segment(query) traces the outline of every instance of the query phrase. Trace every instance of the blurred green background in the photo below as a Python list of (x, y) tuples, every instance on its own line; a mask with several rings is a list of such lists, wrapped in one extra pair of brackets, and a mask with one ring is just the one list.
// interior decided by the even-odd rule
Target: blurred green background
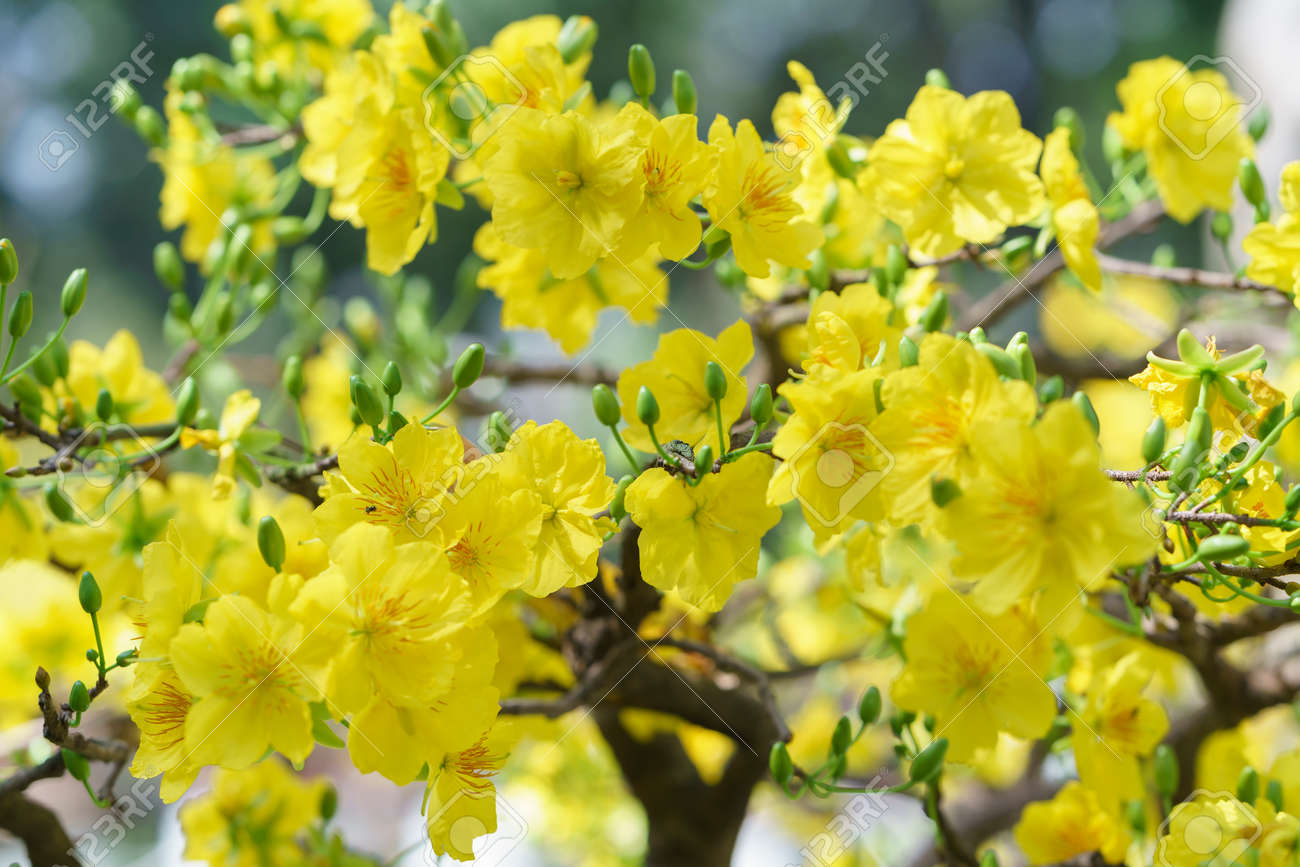
[[(1030, 129), (1044, 134), (1056, 107), (1067, 103), (1079, 109), (1091, 132), (1088, 151), (1097, 157), (1100, 124), (1115, 105), (1114, 86), (1132, 61), (1164, 53), (1184, 58), (1213, 53), (1222, 3), (1217, 0), (924, 0), (807, 0), (797, 3), (769, 1), (617, 0), (569, 5), (541, 0), (452, 0), (472, 44), (483, 44), (509, 20), (539, 13), (590, 14), (601, 27), (590, 76), (598, 95), (626, 74), (626, 48), (638, 40), (651, 47), (663, 84), (674, 67), (691, 70), (698, 84), (703, 125), (716, 113), (754, 118), (761, 132), (771, 135), (769, 114), (776, 95), (791, 88), (784, 62), (794, 57), (807, 65), (827, 90), (878, 41), (888, 77), (865, 96), (852, 114), (848, 131), (874, 136), (904, 111), (928, 67), (941, 66), (963, 93), (997, 87), (1013, 94)], [(14, 239), (23, 265), (20, 287), (51, 298), (72, 268), (84, 264), (93, 276), (86, 314), (74, 320), (73, 335), (101, 341), (121, 326), (139, 334), (149, 362), (162, 365), (168, 353), (159, 336), (166, 293), (152, 274), (151, 249), (165, 234), (156, 222), (161, 175), (133, 130), (113, 118), (86, 137), (67, 118), (133, 52), (148, 59), (149, 80), (139, 88), (145, 101), (160, 108), (164, 81), (175, 59), (204, 51), (226, 56), (226, 46), (211, 24), (216, 1), (7, 0), (0, 4), (0, 26), (7, 47), (0, 54), (0, 234)], [(472, 206), (460, 214), (440, 210), (440, 239), (408, 269), (431, 277), (445, 304), (453, 274), (481, 217)], [(364, 235), (327, 221), (314, 240), (330, 267), (332, 293), (340, 298), (371, 291), (362, 268)], [(489, 334), (496, 326), (496, 301), (485, 293), (474, 327)], [(675, 305), (696, 294), (682, 290), (699, 276), (678, 271), (673, 278)], [(57, 304), (38, 305), (37, 331), (54, 328)], [(277, 330), (274, 321), (249, 348), (269, 348)]]

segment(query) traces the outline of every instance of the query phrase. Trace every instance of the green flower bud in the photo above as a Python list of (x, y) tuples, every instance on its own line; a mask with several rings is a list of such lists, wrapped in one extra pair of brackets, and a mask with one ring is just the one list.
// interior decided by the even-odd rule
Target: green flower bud
[(197, 385), (192, 377), (188, 377), (181, 385), (176, 404), (176, 416), (177, 424), (183, 426), (190, 426), (196, 417), (199, 409), (199, 394)]
[[(850, 154), (848, 146), (842, 137), (838, 136), (826, 147), (825, 152), (828, 162), (837, 175), (848, 180), (852, 180), (856, 178), (859, 168), (857, 163)], [(833, 221), (835, 210), (831, 209), (822, 209), (822, 223)], [(838, 186), (829, 186), (827, 191), (834, 197), (836, 205), (838, 200)], [(828, 199), (828, 205), (833, 204)]]
[(258, 525), (257, 539), (259, 550), (264, 561), (269, 566), (278, 572), (283, 565), (286, 555), (286, 545), (283, 533), (278, 523), (274, 517), (268, 515), (261, 518)]
[(114, 401), (111, 393), (106, 389), (101, 388), (97, 394), (96, 405), (96, 415), (102, 422), (108, 422), (112, 417), (114, 410)]
[(1108, 124), (1103, 127), (1102, 144), (1103, 158), (1112, 165), (1123, 161), (1125, 153), (1125, 148), (1121, 134), (1115, 127)]
[(1284, 501), (1286, 513), (1288, 517), (1292, 516), (1298, 511), (1300, 511), (1300, 484), (1292, 486), (1288, 491)]
[(166, 141), (166, 131), (164, 122), (160, 114), (150, 106), (146, 105), (139, 108), (133, 120), (138, 134), (149, 144), (155, 147), (162, 147)]
[(8, 323), (8, 333), (15, 339), (23, 337), (29, 329), (34, 315), (34, 304), (32, 295), (30, 291), (25, 290), (18, 295), (10, 312)]
[(1267, 783), (1266, 790), (1266, 796), (1270, 802), (1274, 805), (1275, 809), (1280, 812), (1285, 809), (1284, 802), (1284, 792), (1282, 786), (1281, 781), (1277, 779), (1272, 779)]
[(91, 648), (86, 651), (85, 658), (92, 663), (96, 663), (99, 658), (98, 650)]
[(1162, 268), (1171, 268), (1177, 265), (1176, 253), (1173, 246), (1167, 243), (1158, 245), (1152, 253), (1151, 262), (1154, 266)]
[(750, 404), (750, 416), (757, 426), (761, 427), (766, 425), (773, 418), (773, 400), (770, 386), (766, 383), (762, 383), (756, 388)]
[(641, 386), (638, 393), (636, 409), (638, 417), (642, 424), (649, 426), (656, 424), (660, 416), (660, 410), (656, 399), (650, 389), (646, 386)]
[(806, 271), (809, 286), (813, 289), (820, 291), (826, 291), (830, 284), (830, 272), (828, 260), (823, 251), (815, 250), (809, 256), (810, 267)]
[(726, 396), (728, 383), (723, 368), (715, 361), (711, 360), (706, 363), (705, 370), (705, 379), (706, 391), (711, 400), (720, 401)]
[(1220, 533), (1202, 539), (1198, 545), (1196, 552), (1196, 558), (1203, 562), (1221, 562), (1243, 556), (1250, 550), (1250, 542), (1242, 536)]
[(998, 374), (1008, 379), (1021, 379), (1022, 372), (1019, 362), (1003, 349), (993, 344), (985, 342), (976, 345), (976, 349), (991, 361)]
[(30, 370), (35, 379), (43, 386), (47, 388), (53, 386), (59, 376), (52, 354), (49, 350), (44, 350), (33, 359)]
[(1244, 197), (1250, 204), (1258, 208), (1267, 202), (1267, 196), (1262, 178), (1254, 160), (1249, 157), (1242, 157), (1238, 165), (1238, 182)]
[(78, 588), (78, 598), (83, 611), (89, 614), (96, 614), (102, 606), (102, 594), (98, 584), (91, 572), (87, 571), (82, 574)]
[(841, 755), (847, 752), (852, 740), (852, 728), (850, 719), (846, 716), (841, 716), (837, 723), (832, 735), (831, 742), (831, 749), (832, 753)]
[(388, 415), (388, 433), (394, 434), (409, 423), (407, 418), (401, 413), (395, 410), (391, 410)]
[(619, 479), (614, 496), (611, 502), (610, 508), (611, 518), (616, 522), (621, 522), (627, 515), (625, 504), (625, 497), (627, 488), (634, 480), (634, 476), (630, 475), (624, 475)]
[(899, 361), (900, 367), (909, 367), (914, 366), (918, 363), (919, 357), (919, 348), (915, 342), (905, 334), (900, 338), (899, 347)]
[(321, 795), (318, 812), (323, 821), (328, 822), (336, 815), (338, 807), (338, 794), (333, 785), (327, 783)]
[(0, 284), (7, 285), (13, 283), (18, 274), (19, 268), (15, 247), (10, 239), (4, 237), (0, 242)]
[(374, 390), (358, 376), (352, 375), (349, 380), (351, 401), (363, 423), (376, 428), (383, 423), (385, 412)]
[(1271, 113), (1268, 107), (1264, 105), (1259, 105), (1252, 114), (1248, 122), (1248, 133), (1254, 141), (1258, 142), (1265, 134), (1269, 127), (1271, 119)]
[(947, 294), (942, 291), (937, 291), (918, 318), (918, 323), (927, 333), (931, 333), (942, 330), (948, 320), (950, 306)]
[(896, 243), (888, 247), (886, 255), (886, 262), (885, 269), (888, 282), (893, 286), (898, 286), (904, 281), (909, 264), (907, 257)]
[(21, 404), (25, 412), (30, 409), (35, 409), (38, 419), (42, 402), (42, 394), (36, 382), (25, 374), (21, 374), (10, 381), (8, 386), (15, 399)]
[(1211, 223), (1211, 230), (1214, 237), (1221, 241), (1225, 241), (1231, 237), (1233, 230), (1233, 220), (1230, 214), (1226, 212), (1218, 212), (1214, 214)]
[(945, 478), (931, 478), (931, 499), (937, 507), (943, 508), (962, 494), (959, 486), (954, 480)]
[(189, 326), (192, 314), (192, 307), (187, 297), (182, 293), (177, 292), (172, 294), (169, 299), (168, 306), (168, 312), (176, 321), (184, 325)]
[(608, 385), (601, 383), (592, 388), (592, 403), (595, 416), (602, 425), (609, 427), (616, 427), (621, 420), (621, 409), (616, 395)]
[(126, 667), (130, 665), (134, 659), (135, 653), (133, 649), (124, 651), (118, 654), (115, 660), (116, 664), (120, 667)]
[(999, 867), (999, 861), (996, 852), (992, 849), (986, 849), (980, 856), (978, 867)]
[(1070, 107), (1065, 106), (1058, 109), (1054, 114), (1053, 127), (1065, 127), (1069, 133), (1069, 142), (1071, 151), (1076, 155), (1081, 155), (1085, 141), (1084, 128), (1077, 111)]
[(1239, 463), (1247, 457), (1251, 446), (1245, 441), (1240, 441), (1232, 446), (1228, 453), (1229, 463)]
[(672, 74), (672, 96), (678, 114), (695, 114), (698, 107), (698, 101), (697, 92), (691, 76), (686, 70), (677, 69)]
[(882, 698), (879, 689), (873, 685), (866, 690), (860, 702), (858, 710), (859, 718), (863, 724), (868, 726), (874, 724), (879, 718), (882, 708)]
[(512, 431), (506, 414), (498, 410), (490, 414), (487, 420), (485, 434), (488, 447), (494, 453), (498, 453), (504, 450), (511, 439)]
[(230, 292), (223, 292), (216, 297), (211, 316), (218, 334), (227, 334), (234, 325), (234, 309)]
[(915, 784), (929, 783), (940, 775), (948, 744), (947, 738), (939, 738), (922, 750), (911, 763), (909, 774), (910, 781)]
[(1031, 351), (1027, 343), (1016, 343), (1011, 355), (1018, 362), (1021, 373), (1020, 378), (1032, 386), (1036, 384), (1036, 365)]
[(1100, 424), (1099, 419), (1091, 401), (1085, 392), (1079, 391), (1073, 394), (1071, 400), (1080, 411), (1093, 429), (1095, 435), (1099, 435), (1100, 431)]
[(396, 396), (402, 390), (402, 380), (399, 368), (395, 362), (391, 361), (387, 363), (382, 376), (382, 385), (386, 394), (390, 396)]
[(988, 342), (986, 334), (983, 328), (979, 326), (974, 326), (968, 333), (971, 343), (976, 346)]
[(72, 711), (79, 712), (83, 712), (89, 709), (91, 701), (87, 687), (82, 680), (75, 681), (70, 690), (68, 704)]
[(73, 523), (77, 521), (76, 513), (66, 496), (55, 482), (47, 482), (43, 489), (45, 502), (51, 513), (58, 521), (66, 523)]
[(630, 47), (628, 57), (628, 68), (629, 80), (639, 97), (647, 99), (653, 95), (656, 81), (655, 68), (650, 52), (645, 45), (638, 43)]
[(454, 365), (452, 376), (453, 383), (457, 388), (464, 389), (474, 384), (479, 378), (483, 371), (485, 358), (485, 349), (481, 343), (472, 343), (464, 351)]
[(696, 478), (701, 479), (712, 472), (714, 461), (713, 449), (710, 444), (704, 443), (696, 453), (694, 462), (696, 466)]
[(769, 768), (773, 777), (778, 784), (783, 786), (789, 781), (793, 774), (793, 763), (785, 744), (777, 741), (772, 747), (769, 756)]
[(74, 779), (84, 782), (88, 781), (90, 776), (90, 768), (89, 761), (79, 753), (64, 747), (61, 752), (65, 768)]
[(287, 394), (296, 401), (303, 395), (304, 385), (301, 356), (291, 355), (285, 362), (282, 374), (282, 384)]
[(155, 274), (164, 285), (175, 291), (183, 289), (185, 281), (185, 274), (183, 262), (174, 244), (168, 241), (163, 241), (156, 245), (153, 252), (153, 262)]
[(1042, 383), (1039, 387), (1039, 395), (1040, 401), (1044, 404), (1048, 404), (1053, 402), (1062, 398), (1064, 391), (1064, 379), (1059, 375), (1054, 375)]
[(556, 44), (565, 63), (569, 64), (573, 63), (590, 50), (598, 34), (598, 27), (591, 17), (583, 15), (573, 15), (566, 20), (556, 40)]
[(1157, 415), (1144, 434), (1141, 446), (1142, 456), (1147, 465), (1154, 464), (1164, 452), (1167, 438), (1166, 424), (1161, 416)]
[(1245, 804), (1253, 806), (1259, 797), (1260, 787), (1260, 780), (1258, 772), (1252, 767), (1246, 766), (1241, 772), (1238, 778), (1236, 790), (1237, 799)]
[(283, 246), (287, 246), (300, 243), (308, 236), (307, 226), (303, 218), (291, 215), (276, 217), (271, 224), (271, 232), (276, 243)]
[(931, 68), (925, 74), (924, 81), (926, 85), (948, 89), (951, 89), (951, 84), (945, 72), (939, 68)]
[(1162, 743), (1156, 747), (1153, 759), (1155, 780), (1157, 792), (1166, 798), (1171, 798), (1178, 787), (1179, 779), (1179, 771), (1178, 760), (1172, 748), (1168, 744)]
[(50, 346), (49, 351), (54, 364), (56, 375), (61, 378), (65, 378), (68, 374), (70, 369), (70, 358), (67, 344), (61, 337)]

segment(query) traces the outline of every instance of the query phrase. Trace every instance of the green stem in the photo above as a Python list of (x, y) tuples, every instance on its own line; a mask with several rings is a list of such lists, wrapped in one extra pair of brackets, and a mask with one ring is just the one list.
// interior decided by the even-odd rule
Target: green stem
[(654, 425), (647, 425), (648, 434), (657, 453), (665, 462), (674, 467), (680, 469), (681, 466), (676, 457), (666, 452), (660, 443), (654, 431)]
[(611, 427), (610, 429), (613, 436), (620, 449), (629, 463), (634, 473), (639, 473), (641, 468), (639, 463), (632, 454), (630, 449), (616, 427)]
[(421, 425), (426, 425), (448, 407), (458, 395), (461, 390), (459, 386), (453, 385), (452, 390), (434, 410), (421, 420)]
[(719, 455), (724, 456), (727, 454), (729, 447), (729, 441), (725, 434), (722, 416), (721, 400), (715, 400), (714, 405), (715, 415), (719, 444)]
[(1244, 476), (1246, 472), (1256, 464), (1262, 457), (1266, 450), (1277, 442), (1286, 426), (1300, 416), (1293, 410), (1285, 416), (1271, 432), (1253, 448), (1242, 463), (1233, 473), (1218, 493), (1195, 507), (1194, 511), (1198, 511), (1220, 500), (1229, 493)]
[(728, 453), (724, 458), (724, 463), (730, 462), (743, 455), (751, 452), (771, 450), (773, 443), (769, 442), (751, 444)]
[(107, 671), (104, 662), (104, 650), (98, 618), (96, 613), (90, 613), (98, 655), (96, 661), (96, 666), (99, 672), (99, 679), (102, 681)]

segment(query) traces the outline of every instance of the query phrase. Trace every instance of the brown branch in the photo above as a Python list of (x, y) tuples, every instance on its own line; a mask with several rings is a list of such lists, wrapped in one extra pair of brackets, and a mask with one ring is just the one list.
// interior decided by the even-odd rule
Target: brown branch
[(1177, 284), (1209, 288), (1256, 291), (1269, 294), (1288, 304), (1292, 301), (1291, 296), (1274, 286), (1231, 274), (1188, 267), (1167, 267), (1139, 261), (1134, 261), (1099, 253), (1096, 258), (1104, 271), (1141, 276)]
[(222, 144), (230, 146), (251, 145), (267, 143), (287, 138), (290, 144), (297, 140), (303, 133), (302, 127), (298, 122), (287, 129), (268, 124), (249, 125), (228, 130), (221, 135), (220, 140)]
[(617, 372), (592, 363), (570, 364), (566, 362), (547, 364), (533, 364), (503, 359), (485, 359), (483, 376), (507, 379), (514, 384), (549, 383), (561, 383), (578, 386), (593, 386), (599, 384), (614, 385), (619, 377)]

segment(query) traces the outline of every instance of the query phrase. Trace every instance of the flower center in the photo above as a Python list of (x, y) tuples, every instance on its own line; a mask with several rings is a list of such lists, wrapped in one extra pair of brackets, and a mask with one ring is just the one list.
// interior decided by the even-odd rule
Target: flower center
[(958, 157), (951, 157), (944, 166), (944, 173), (946, 178), (953, 181), (957, 180), (965, 170), (965, 161)]

